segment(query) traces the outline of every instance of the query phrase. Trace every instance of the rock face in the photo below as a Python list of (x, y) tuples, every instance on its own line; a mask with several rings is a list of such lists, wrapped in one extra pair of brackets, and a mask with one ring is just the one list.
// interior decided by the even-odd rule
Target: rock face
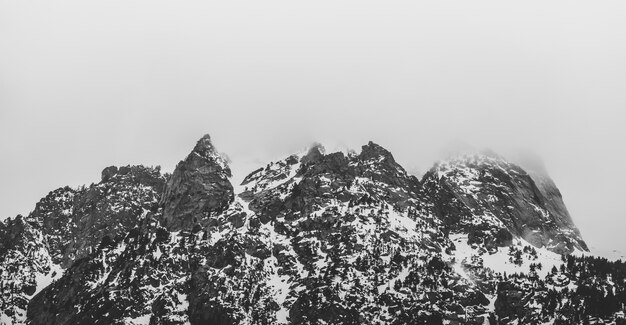
[(26, 318), (26, 311), (29, 300), (35, 293), (39, 291), (54, 278), (59, 278), (60, 274), (50, 275), (48, 281), (37, 281), (36, 275), (51, 273), (53, 266), (52, 260), (45, 245), (44, 237), (36, 225), (30, 223), (23, 217), (19, 215), (15, 218), (6, 220), (0, 224), (0, 294), (0, 323), (23, 322)]
[[(40, 291), (53, 280), (60, 278), (64, 270), (77, 261), (99, 250), (101, 242), (116, 243), (123, 239), (129, 230), (139, 224), (148, 211), (158, 209), (158, 203), (165, 181), (157, 168), (149, 168), (141, 166), (128, 166), (124, 167), (109, 167), (104, 170), (102, 182), (77, 189), (66, 187), (55, 190), (38, 202), (32, 213), (28, 216), (5, 221), (4, 225), (0, 224), (0, 265), (0, 289), (4, 296), (0, 303), (0, 310), (10, 310), (10, 314), (0, 314), (0, 318), (5, 322), (22, 323), (26, 317), (26, 305), (33, 294)], [(21, 287), (37, 289), (22, 290)]]
[(545, 176), (534, 178), (518, 166), (507, 162), (498, 156), (476, 155), (443, 162), (436, 166), (425, 175), (423, 181), (425, 189), (435, 201), (438, 213), (444, 220), (454, 228), (470, 230), (471, 240), (484, 243), (490, 247), (507, 245), (513, 235), (524, 239), (534, 246), (540, 248), (545, 247), (549, 250), (559, 253), (570, 253), (575, 249), (582, 251), (588, 250), (577, 229), (574, 225), (564, 204), (560, 193), (552, 181)]
[(141, 166), (127, 166), (123, 167), (109, 167), (104, 170), (102, 181), (98, 184), (76, 190), (67, 187), (55, 190), (37, 204), (29, 219), (41, 226), (41, 230), (46, 236), (54, 262), (66, 269), (74, 261), (91, 253), (105, 236), (115, 242), (121, 240), (129, 229), (133, 228), (145, 212), (156, 209), (165, 181), (158, 169), (148, 168)]
[(227, 180), (231, 176), (231, 172), (224, 159), (216, 152), (209, 135), (206, 135), (197, 142), (195, 147), (185, 160), (179, 163), (167, 184), (162, 200), (164, 224), (167, 228), (173, 231), (190, 228), (197, 224), (206, 225), (210, 219), (226, 210), (234, 197), (232, 184)]
[(497, 299), (495, 303), (495, 308), (499, 318), (509, 318), (514, 319), (524, 315), (525, 313), (526, 306), (532, 295), (526, 293), (526, 291), (522, 289), (518, 289), (514, 284), (507, 282), (503, 282), (499, 284), (497, 291)]
[[(389, 151), (370, 141), (359, 153), (328, 153), (318, 144), (305, 153), (292, 155), (253, 171), (243, 180), (244, 191), (234, 196), (229, 167), (205, 135), (167, 181), (157, 170), (134, 167), (107, 167), (102, 173), (102, 182), (87, 189), (59, 189), (40, 202), (30, 217), (11, 220), (0, 225), (0, 258), (4, 258), (0, 284), (7, 313), (0, 315), (16, 323), (47, 324), (524, 324), (558, 322), (575, 317), (592, 316), (616, 322), (626, 300), (626, 265), (558, 254), (587, 249), (564, 206), (559, 192), (550, 180), (532, 175), (498, 157), (479, 155), (439, 163), (420, 180), (406, 172)], [(592, 285), (610, 293), (602, 296), (588, 287)], [(96, 218), (115, 223), (99, 227)], [(49, 284), (34, 280), (47, 274)], [(92, 239), (81, 239), (79, 234), (88, 234)], [(595, 300), (612, 307), (601, 308)]]

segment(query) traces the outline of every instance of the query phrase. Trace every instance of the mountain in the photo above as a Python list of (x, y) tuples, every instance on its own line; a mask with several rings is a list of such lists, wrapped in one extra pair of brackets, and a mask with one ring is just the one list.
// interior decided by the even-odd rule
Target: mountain
[(243, 180), (241, 193), (234, 193), (230, 168), (207, 135), (201, 138), (188, 156), (169, 174), (161, 175), (159, 168), (135, 166), (105, 168), (100, 183), (78, 189), (62, 188), (49, 193), (27, 217), (20, 216), (0, 223), (0, 324), (493, 324), (582, 324), (601, 321), (622, 324), (626, 300), (626, 264), (586, 255), (588, 249), (564, 205), (560, 192), (547, 175), (525, 170), (492, 153), (463, 156), (438, 163), (420, 179), (409, 174), (386, 149), (370, 141), (357, 153), (326, 153), (320, 144), (255, 170)]
[(563, 202), (561, 194), (551, 179), (542, 175), (532, 176), (517, 165), (510, 163), (495, 155), (467, 156), (439, 163), (424, 176), (424, 187), (436, 203), (439, 215), (453, 227), (469, 233), (471, 242), (483, 242), (488, 249), (505, 244), (513, 237), (521, 238), (538, 248), (546, 248), (551, 251), (563, 254), (569, 254), (575, 250), (588, 251)]
[(0, 323), (23, 323), (26, 318), (26, 311), (29, 300), (54, 280), (60, 279), (64, 271), (72, 266), (75, 262), (92, 256), (101, 250), (102, 243), (117, 242), (125, 238), (128, 232), (145, 217), (148, 211), (159, 209), (158, 203), (165, 184), (165, 179), (157, 169), (140, 166), (127, 166), (125, 167), (109, 167), (103, 170), (101, 183), (77, 189), (66, 187), (55, 190), (39, 201), (31, 214), (27, 217), (19, 216), (0, 223), (0, 300)]

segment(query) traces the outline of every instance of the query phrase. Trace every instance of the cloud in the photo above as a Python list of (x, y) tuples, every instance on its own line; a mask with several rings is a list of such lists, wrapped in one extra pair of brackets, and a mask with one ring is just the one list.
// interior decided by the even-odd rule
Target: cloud
[(528, 147), (545, 161), (545, 166), (562, 191), (574, 219), (591, 244), (626, 247), (615, 224), (623, 221), (620, 204), (626, 175), (622, 168), (626, 160), (621, 139), (626, 138), (626, 61), (626, 23), (621, 15), (626, 5), (621, 2), (573, 3), (569, 1), (509, 3), (495, 1), (432, 3), (362, 1), (297, 3), (283, 1), (206, 3), (190, 1), (183, 4), (163, 1), (109, 1), (101, 3), (69, 1), (37, 6), (22, 2), (0, 3), (0, 149), (4, 159), (0, 160), (0, 197), (4, 198), (0, 213), (4, 217), (28, 212), (37, 200), (56, 187), (96, 182), (103, 167), (130, 163), (159, 164), (169, 171), (186, 156), (202, 133), (211, 133), (217, 147), (232, 159), (235, 172), (251, 170), (271, 160), (299, 151), (316, 140), (330, 148), (358, 148), (371, 139), (387, 148), (409, 170), (426, 171), (451, 143), (464, 143), (475, 148), (489, 148), (504, 154)]

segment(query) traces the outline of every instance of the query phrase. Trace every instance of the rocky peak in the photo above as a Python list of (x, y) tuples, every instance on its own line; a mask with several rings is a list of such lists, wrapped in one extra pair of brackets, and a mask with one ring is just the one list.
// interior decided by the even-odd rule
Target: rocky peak
[(102, 170), (101, 183), (113, 182), (124, 183), (131, 183), (137, 185), (141, 185), (153, 187), (160, 193), (163, 189), (165, 178), (161, 175), (160, 170), (161, 170), (160, 166), (152, 167), (148, 167), (141, 165), (129, 165), (120, 167), (114, 166), (109, 166)]
[(325, 149), (321, 144), (317, 143), (316, 143), (311, 146), (306, 155), (303, 156), (300, 160), (302, 164), (311, 164), (317, 162), (323, 158), (324, 156)]
[(411, 206), (418, 210), (426, 208), (425, 200), (419, 187), (419, 180), (407, 173), (394, 159), (390, 152), (378, 145), (371, 142), (364, 146), (361, 154), (337, 152), (326, 154), (320, 145), (315, 145), (299, 159), (300, 164), (290, 164), (294, 156), (275, 162), (270, 163), (264, 168), (257, 169), (244, 180), (247, 190), (239, 196), (250, 202), (249, 208), (261, 217), (263, 223), (272, 220), (297, 216), (305, 217), (339, 201), (347, 204), (361, 200), (386, 201), (401, 209)]
[(50, 254), (55, 262), (67, 267), (76, 259), (83, 257), (93, 251), (105, 236), (114, 241), (121, 239), (129, 229), (133, 228), (145, 214), (146, 210), (150, 211), (158, 209), (158, 203), (166, 180), (160, 173), (159, 168), (140, 166), (108, 167), (102, 171), (102, 182), (86, 187), (82, 186), (77, 189), (65, 187), (52, 191), (37, 203), (32, 213), (28, 216), (28, 220), (36, 223), (41, 226), (41, 230), (47, 238)]
[(220, 158), (216, 151), (209, 134), (206, 134), (200, 138), (197, 142), (192, 152), (197, 154), (205, 158), (210, 159), (215, 159)]
[[(315, 159), (304, 159), (311, 156), (310, 154), (304, 157), (302, 161), (306, 161), (302, 166), (298, 172), (297, 176), (314, 177), (333, 174), (336, 177), (354, 177), (355, 175), (353, 167), (349, 166), (349, 159), (341, 152), (336, 152), (325, 155), (321, 154), (319, 156), (316, 154)], [(315, 150), (314, 152), (317, 153), (319, 151)]]
[[(499, 237), (504, 239), (511, 238), (504, 231), (521, 238), (539, 248), (545, 247), (550, 250), (559, 253), (570, 253), (575, 249), (586, 251), (587, 247), (573, 223), (555, 186), (543, 180), (539, 188), (534, 179), (522, 168), (495, 155), (476, 154), (463, 156), (439, 163), (424, 175), (423, 182), (426, 190), (436, 203), (437, 210), (443, 219), (453, 226), (477, 236), (475, 240), (490, 241)], [(498, 245), (505, 245), (507, 240), (492, 243)]]
[[(110, 180), (113, 177), (118, 174), (119, 170), (117, 166), (110, 166), (105, 168), (104, 168), (101, 174), (101, 180), (102, 182), (106, 182)], [(125, 170), (124, 173), (127, 173)]]
[(167, 183), (162, 200), (164, 224), (172, 231), (190, 228), (197, 224), (206, 225), (211, 217), (223, 212), (234, 199), (233, 187), (229, 180), (231, 173), (226, 161), (216, 150), (212, 143), (209, 135), (205, 135), (199, 140), (191, 153), (182, 161), (178, 163), (175, 170)]
[(142, 223), (149, 211), (157, 211), (160, 197), (165, 181), (158, 168), (139, 166), (112, 167), (104, 168), (101, 183), (82, 186), (75, 189), (66, 186), (52, 191), (37, 203), (34, 210), (26, 217), (19, 216), (0, 224), (0, 291), (3, 295), (0, 299), (0, 324), (8, 323), (23, 324), (25, 320), (25, 310), (29, 300), (52, 281), (59, 278), (65, 269), (71, 267), (75, 261), (81, 260), (100, 249), (103, 242), (112, 245), (119, 242), (131, 229)]
[(388, 160), (391, 162), (395, 162), (392, 153), (387, 150), (381, 146), (369, 140), (368, 144), (362, 146), (361, 154), (359, 154), (359, 158), (364, 161), (376, 159), (383, 160)]
[(371, 141), (366, 145), (362, 146), (362, 151), (357, 157), (358, 161), (357, 166), (358, 173), (375, 181), (385, 183), (397, 187), (402, 188), (417, 195), (420, 190), (419, 180), (415, 177), (408, 174), (404, 168), (396, 162), (390, 151)]
[[(624, 264), (607, 264), (599, 260), (570, 260), (558, 269), (563, 257), (553, 252), (566, 253), (585, 248), (561, 201), (560, 192), (549, 178), (541, 179), (494, 154), (465, 156), (441, 162), (425, 175), (421, 182), (409, 175), (387, 150), (370, 141), (359, 153), (326, 153), (319, 144), (304, 153), (289, 156), (254, 171), (244, 179), (245, 190), (234, 200), (228, 164), (217, 152), (209, 136), (204, 135), (167, 181), (153, 170), (139, 166), (105, 168), (101, 183), (79, 189), (61, 188), (43, 198), (29, 217), (0, 222), (0, 325), (7, 319), (14, 324), (573, 324), (571, 311), (597, 316), (591, 309), (597, 305), (613, 306), (603, 314), (603, 321), (615, 320), (614, 310), (624, 309)], [(623, 305), (609, 305), (619, 296)]]

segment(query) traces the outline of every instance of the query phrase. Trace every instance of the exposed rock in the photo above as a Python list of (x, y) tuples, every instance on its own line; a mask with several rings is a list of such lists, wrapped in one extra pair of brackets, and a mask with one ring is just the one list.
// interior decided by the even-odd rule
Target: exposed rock
[[(421, 181), (406, 172), (389, 151), (370, 141), (359, 153), (327, 153), (318, 144), (304, 154), (292, 155), (255, 170), (244, 179), (245, 190), (235, 198), (227, 165), (206, 135), (166, 181), (155, 168), (109, 167), (102, 172), (102, 182), (83, 189), (60, 188), (41, 201), (31, 216), (0, 223), (0, 279), (2, 315), (17, 323), (44, 324), (152, 324), (497, 324), (581, 324), (584, 316), (618, 324), (618, 318), (626, 300), (626, 267), (622, 263), (553, 254), (586, 248), (563, 205), (560, 194), (552, 182), (533, 175), (493, 154), (445, 162), (433, 168)], [(56, 281), (40, 287), (38, 280), (46, 276)], [(54, 277), (55, 260), (64, 265)], [(567, 263), (557, 269), (562, 257)]]
[(36, 281), (36, 276), (50, 274), (53, 264), (45, 244), (44, 237), (36, 224), (31, 224), (23, 216), (19, 215), (15, 218), (0, 222), (0, 323), (23, 323), (26, 319), (26, 310), (30, 297), (36, 292), (43, 289), (43, 284)]
[(500, 319), (508, 318), (512, 319), (524, 316), (526, 311), (525, 305), (531, 297), (522, 290), (519, 290), (516, 286), (508, 282), (503, 282), (498, 285), (497, 294), (497, 298), (495, 302), (495, 311)]
[(102, 172), (104, 181), (86, 188), (76, 190), (68, 187), (61, 188), (51, 192), (37, 204), (29, 219), (41, 225), (41, 229), (47, 237), (51, 255), (56, 263), (60, 263), (64, 268), (69, 266), (74, 260), (84, 257), (95, 249), (105, 235), (114, 241), (118, 241), (132, 228), (137, 225), (146, 211), (152, 211), (158, 209), (158, 202), (166, 180), (160, 173), (158, 168), (152, 168), (141, 166), (129, 166), (118, 168), (113, 166), (107, 168)]
[(540, 189), (532, 178), (523, 169), (496, 156), (482, 156), (478, 155), (447, 161), (439, 164), (426, 174), (422, 181), (427, 193), (435, 201), (435, 210), (452, 228), (470, 232), (475, 240), (484, 241), (487, 246), (503, 246), (509, 244), (511, 238), (507, 232), (524, 239), (536, 247), (545, 247), (557, 253), (570, 253), (575, 249), (586, 251), (587, 247), (573, 223), (563, 203), (561, 195), (549, 179), (543, 178)]
[(210, 218), (216, 216), (227, 209), (234, 197), (233, 188), (228, 179), (231, 177), (231, 172), (225, 160), (216, 152), (209, 135), (205, 135), (197, 143), (193, 150), (184, 161), (180, 161), (168, 182), (162, 199), (164, 224), (169, 230), (173, 231), (192, 228), (197, 222), (204, 225), (208, 224)]
[[(129, 166), (121, 168), (109, 167), (102, 172), (106, 181), (77, 189), (66, 187), (55, 190), (39, 201), (31, 214), (27, 217), (19, 217), (14, 220), (9, 220), (4, 227), (0, 226), (0, 259), (2, 266), (7, 265), (6, 269), (0, 268), (0, 288), (4, 298), (0, 298), (0, 309), (12, 310), (11, 321), (19, 324), (26, 320), (26, 307), (33, 294), (40, 291), (53, 280), (59, 279), (63, 274), (63, 270), (91, 253), (115, 244), (125, 237), (129, 230), (141, 223), (146, 211), (157, 210), (161, 192), (165, 181), (157, 169), (140, 166)], [(109, 241), (107, 245), (101, 245), (104, 238)], [(75, 283), (81, 283), (82, 279), (78, 278)], [(5, 285), (14, 288), (8, 290)]]

